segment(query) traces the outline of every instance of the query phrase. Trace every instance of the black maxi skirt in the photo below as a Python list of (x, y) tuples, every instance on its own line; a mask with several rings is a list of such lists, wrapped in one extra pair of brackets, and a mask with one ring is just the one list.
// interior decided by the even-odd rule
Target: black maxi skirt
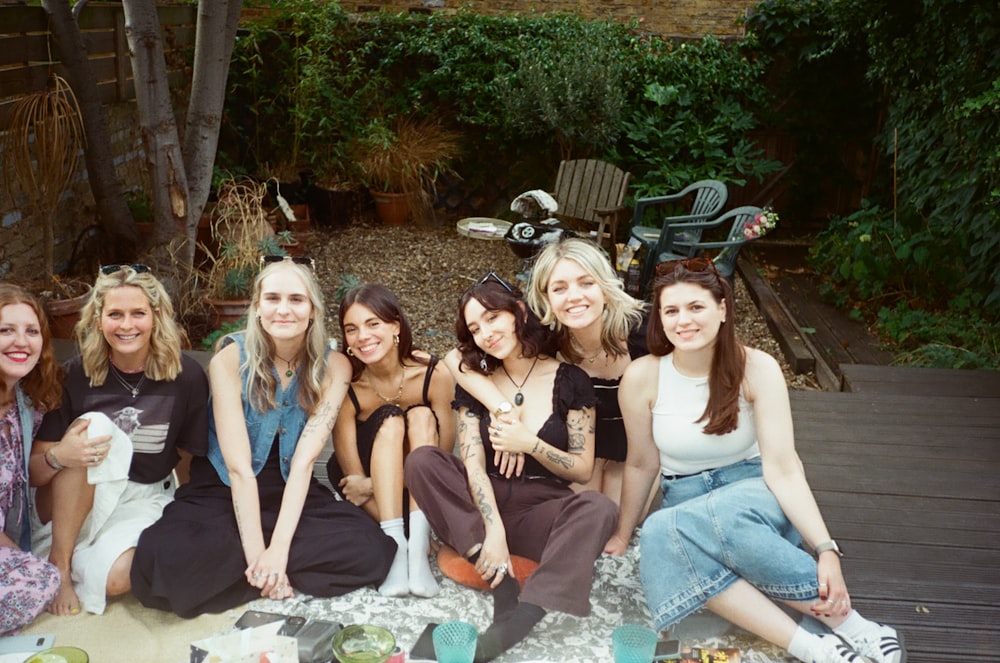
[[(147, 607), (171, 611), (186, 619), (205, 613), (219, 613), (260, 597), (260, 590), (250, 585), (245, 578), (246, 562), (232, 504), (231, 489), (223, 483), (206, 457), (195, 457), (191, 466), (191, 481), (178, 489), (173, 502), (167, 506), (161, 519), (143, 532), (138, 542), (131, 571), (132, 593)], [(365, 586), (378, 584), (385, 580), (397, 546), (364, 511), (348, 502), (337, 500), (328, 489), (312, 479), (290, 549), (286, 573), (295, 592), (320, 597), (339, 596)], [(257, 477), (264, 541), (269, 542), (276, 523), (285, 485), (279, 467), (275, 444), (266, 464)]]

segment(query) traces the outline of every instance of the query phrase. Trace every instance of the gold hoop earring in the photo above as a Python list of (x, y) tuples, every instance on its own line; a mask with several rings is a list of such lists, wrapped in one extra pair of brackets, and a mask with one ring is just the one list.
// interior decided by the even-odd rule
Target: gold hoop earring
[(352, 347), (348, 346), (346, 350), (346, 354), (350, 356), (354, 356), (353, 350)]
[(393, 337), (394, 345), (399, 345), (399, 341), (400, 339), (398, 334), (394, 334)]

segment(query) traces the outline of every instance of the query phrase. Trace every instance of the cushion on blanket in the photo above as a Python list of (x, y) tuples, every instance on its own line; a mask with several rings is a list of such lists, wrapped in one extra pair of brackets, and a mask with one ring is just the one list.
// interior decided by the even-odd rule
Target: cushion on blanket
[[(442, 573), (447, 577), (458, 583), (475, 589), (488, 590), (489, 586), (475, 569), (474, 565), (460, 555), (450, 546), (442, 546), (438, 553), (437, 561)], [(528, 577), (537, 568), (538, 563), (530, 559), (515, 555), (511, 555), (511, 561), (516, 579), (522, 587)]]

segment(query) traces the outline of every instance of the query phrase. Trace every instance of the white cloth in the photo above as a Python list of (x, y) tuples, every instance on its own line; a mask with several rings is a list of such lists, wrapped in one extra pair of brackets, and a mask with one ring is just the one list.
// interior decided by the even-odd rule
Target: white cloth
[[(132, 453), (132, 444), (127, 435), (104, 414), (91, 412), (81, 416), (92, 420), (87, 432), (89, 437), (112, 434), (111, 448), (105, 462), (111, 461), (112, 467), (93, 476), (90, 471), (101, 468), (88, 468), (88, 482), (94, 485), (94, 500), (92, 508), (82, 526), (74, 551), (72, 565), (72, 578), (75, 590), (84, 609), (92, 613), (101, 614), (105, 611), (107, 578), (113, 564), (126, 550), (136, 547), (140, 533), (159, 519), (165, 506), (172, 500), (175, 487), (172, 475), (151, 485), (129, 481), (127, 477)], [(32, 553), (45, 559), (51, 550), (52, 538), (52, 522), (42, 524), (33, 502), (31, 511), (32, 521)], [(124, 478), (119, 478), (124, 461)]]
[(88, 437), (92, 438), (107, 435), (111, 436), (110, 447), (106, 456), (98, 466), (88, 467), (88, 483), (93, 484), (114, 481), (127, 481), (129, 476), (133, 450), (131, 439), (103, 413), (95, 412), (88, 412), (79, 418), (91, 420), (88, 430)]
[(529, 217), (534, 216), (540, 211), (545, 212), (544, 216), (548, 217), (553, 213), (558, 210), (558, 205), (555, 199), (548, 193), (542, 190), (531, 190), (523, 193), (518, 196), (511, 202), (510, 209), (520, 214), (524, 217)]

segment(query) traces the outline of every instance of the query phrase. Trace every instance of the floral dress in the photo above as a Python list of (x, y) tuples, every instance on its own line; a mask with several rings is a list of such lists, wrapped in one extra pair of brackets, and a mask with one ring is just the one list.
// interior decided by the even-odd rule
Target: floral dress
[[(28, 517), (25, 506), (27, 479), (24, 443), (18, 409), (16, 404), (0, 416), (0, 529), (6, 536), (0, 540), (0, 635), (10, 634), (33, 621), (53, 599), (60, 587), (60, 575), (55, 566), (17, 547), (22, 526)], [(41, 418), (40, 413), (34, 413), (34, 425), (38, 425)]]

